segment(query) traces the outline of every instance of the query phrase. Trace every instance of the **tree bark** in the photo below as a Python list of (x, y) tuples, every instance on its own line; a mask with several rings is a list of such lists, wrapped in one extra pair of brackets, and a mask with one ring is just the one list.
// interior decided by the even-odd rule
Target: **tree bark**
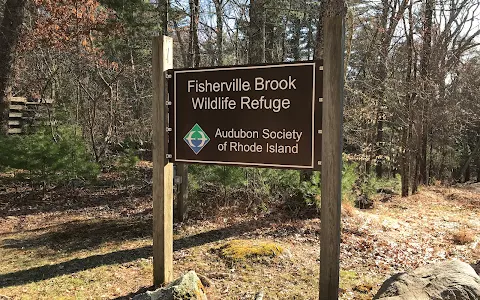
[[(411, 142), (410, 140), (411, 134), (411, 101), (413, 96), (412, 93), (407, 93), (405, 97), (406, 123), (403, 127), (402, 132), (402, 146), (403, 150), (401, 160), (401, 196), (406, 198), (409, 194), (410, 170), (411, 147), (410, 149)], [(407, 60), (406, 83), (407, 87), (411, 85), (412, 80), (413, 48), (413, 6), (411, 1), (408, 6), (409, 28), (407, 36)]]
[(265, 24), (266, 20), (265, 13), (265, 0), (250, 0), (250, 6), (249, 11), (250, 21), (248, 35), (249, 33), (249, 63), (253, 64), (265, 62), (265, 44), (266, 40), (265, 35)]
[(324, 37), (323, 33), (324, 23), (325, 11), (326, 13), (327, 0), (321, 0), (320, 4), (320, 8), (318, 13), (319, 15), (319, 19), (317, 25), (317, 29), (316, 40), (314, 58), (317, 59), (321, 59), (323, 58), (324, 48)]
[[(278, 62), (278, 55), (276, 55), (276, 43), (275, 43), (277, 38), (275, 35), (275, 27), (271, 20), (270, 22), (266, 22), (265, 27), (265, 60), (267, 63), (271, 63)], [(273, 16), (269, 16), (269, 20), (274, 17)]]
[(456, 180), (461, 180), (462, 176), (465, 178), (470, 176), (471, 175), (467, 174), (467, 169), (470, 173), (470, 171), (468, 170), (473, 159), (475, 159), (480, 153), (480, 138), (475, 146), (475, 147), (468, 156), (465, 160), (460, 170), (457, 174), (456, 178), (458, 179)]
[(480, 154), (477, 154), (477, 155), (475, 159), (476, 171), (476, 181), (477, 183), (480, 182)]
[(223, 5), (223, 0), (213, 0), (215, 6), (216, 16), (216, 53), (217, 53), (216, 57), (217, 65), (221, 66), (222, 64), (223, 66)]
[(181, 54), (183, 65), (184, 66), (189, 66), (191, 65), (190, 61), (190, 57), (189, 53), (187, 53), (185, 45), (180, 31), (179, 32), (178, 24), (176, 20), (173, 20), (173, 24), (176, 36), (177, 39), (180, 47)]
[(292, 34), (291, 45), (293, 60), (295, 61), (299, 61), (300, 59), (300, 41), (302, 26), (301, 22), (301, 18), (300, 16), (296, 16), (292, 21), (292, 26), (293, 32)]
[(199, 0), (189, 0), (190, 8), (190, 33), (189, 52), (188, 50), (189, 55), (188, 66), (191, 67), (198, 67), (200, 64), (200, 55), (198, 37), (199, 12)]
[(17, 45), (21, 35), (22, 24), (24, 19), (26, 3), (26, 0), (7, 0), (4, 7), (4, 12), (2, 22), (0, 26), (0, 134), (5, 135), (8, 133), (9, 99), (12, 93), (12, 82), (14, 75), (14, 68)]
[(435, 4), (435, 0), (425, 0), (425, 15), (423, 27), (423, 39), (422, 54), (420, 70), (420, 75), (423, 82), (423, 98), (421, 120), (421, 135), (419, 159), (419, 184), (428, 184), (427, 163), (427, 155), (428, 139), (430, 123), (429, 117), (430, 95), (429, 74), (431, 51), (432, 37), (433, 15)]

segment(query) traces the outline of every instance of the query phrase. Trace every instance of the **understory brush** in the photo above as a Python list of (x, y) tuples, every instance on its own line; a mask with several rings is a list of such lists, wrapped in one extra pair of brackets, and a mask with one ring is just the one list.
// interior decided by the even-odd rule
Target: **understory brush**
[(72, 128), (62, 127), (54, 131), (46, 128), (41, 128), (33, 134), (4, 136), (0, 137), (0, 169), (13, 174), (15, 180), (25, 181), (35, 185), (41, 185), (43, 186), (64, 184), (77, 179), (89, 181), (95, 179), (99, 173), (99, 166), (94, 162), (89, 154), (84, 140)]
[[(308, 173), (307, 179), (301, 180), (306, 177), (297, 170), (285, 170), (261, 168), (246, 168), (226, 166), (215, 166), (189, 165), (189, 211), (194, 212), (189, 215), (199, 217), (212, 215), (217, 210), (222, 207), (233, 208), (245, 212), (263, 213), (271, 211), (276, 207), (280, 207), (294, 216), (303, 217), (317, 215), (320, 208), (321, 190), (321, 174), (317, 171)], [(351, 201), (354, 195), (353, 188), (358, 178), (357, 167), (355, 163), (345, 161), (343, 165), (342, 196), (344, 201)]]

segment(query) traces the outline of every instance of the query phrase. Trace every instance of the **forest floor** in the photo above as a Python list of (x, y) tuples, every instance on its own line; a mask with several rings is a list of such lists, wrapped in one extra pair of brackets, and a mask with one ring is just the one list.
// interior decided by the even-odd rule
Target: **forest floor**
[[(130, 299), (135, 293), (150, 288), (152, 282), (151, 197), (149, 188), (115, 188), (111, 187), (60, 189), (34, 193), (25, 188), (6, 187), (0, 193), (0, 299)], [(274, 212), (254, 215), (239, 213), (234, 207), (217, 209), (207, 220), (194, 220), (174, 225), (174, 272), (176, 278), (191, 269), (211, 279), (213, 284), (206, 290), (210, 299), (253, 299), (256, 292), (263, 291), (266, 299), (314, 299), (318, 298), (320, 220), (292, 218), (284, 213)], [(419, 194), (403, 199), (397, 196), (385, 202), (377, 201), (374, 209), (360, 210), (344, 204), (342, 214), (341, 275), (341, 299), (371, 299), (383, 281), (394, 273), (411, 270), (419, 266), (438, 261), (457, 259), (476, 265), (480, 260), (480, 184), (453, 188), (437, 187), (422, 188)], [(232, 240), (260, 240), (273, 242), (288, 250), (281, 256), (234, 261), (220, 257), (218, 248)]]

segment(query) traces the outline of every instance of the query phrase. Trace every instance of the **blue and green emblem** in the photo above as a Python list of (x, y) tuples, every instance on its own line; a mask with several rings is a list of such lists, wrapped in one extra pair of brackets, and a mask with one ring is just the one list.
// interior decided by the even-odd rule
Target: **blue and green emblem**
[(187, 144), (193, 151), (196, 155), (197, 154), (207, 145), (210, 140), (208, 136), (198, 124), (195, 124), (191, 130), (185, 135), (184, 140)]

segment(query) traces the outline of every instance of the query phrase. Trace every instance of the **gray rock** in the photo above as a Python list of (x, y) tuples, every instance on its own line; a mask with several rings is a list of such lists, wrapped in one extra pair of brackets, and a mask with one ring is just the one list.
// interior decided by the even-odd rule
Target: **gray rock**
[(264, 292), (262, 291), (258, 291), (260, 292), (256, 293), (254, 300), (263, 300), (264, 294)]
[(397, 274), (385, 281), (373, 299), (392, 300), (476, 300), (480, 299), (480, 278), (471, 266), (466, 263), (456, 260), (424, 266), (417, 269), (409, 273), (403, 273)]
[(184, 275), (167, 286), (163, 288), (158, 289), (154, 291), (149, 291), (135, 296), (132, 300), (207, 300), (207, 297), (205, 293), (205, 289), (201, 281), (197, 275), (194, 271), (190, 271)]

